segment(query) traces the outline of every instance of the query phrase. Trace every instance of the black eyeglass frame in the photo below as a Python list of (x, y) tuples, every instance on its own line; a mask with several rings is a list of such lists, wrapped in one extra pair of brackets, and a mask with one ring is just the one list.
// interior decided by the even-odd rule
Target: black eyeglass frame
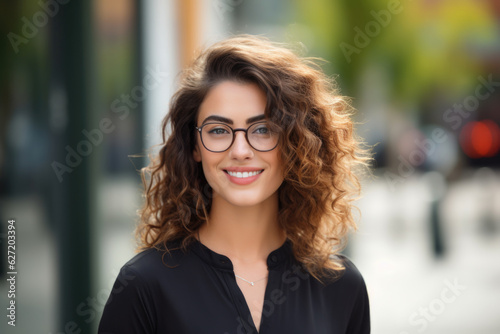
[[(217, 122), (209, 122), (211, 123), (206, 123), (204, 124), (200, 127), (195, 127), (199, 134), (200, 134), (200, 138), (203, 145), (208, 151), (215, 153), (221, 153), (227, 151), (233, 145), (237, 131), (243, 131), (245, 134), (245, 138), (248, 144), (255, 150), (261, 152), (268, 152), (273, 150), (277, 147), (279, 142), (279, 137), (278, 139), (275, 146), (273, 148), (266, 150), (260, 150), (254, 147), (250, 142), (248, 136), (248, 130), (252, 127), (259, 124), (266, 124), (266, 122), (259, 122), (251, 124), (248, 128), (244, 129), (245, 128), (238, 128), (234, 129), (230, 126), (226, 124)], [(232, 130), (232, 140), (230, 144), (225, 150), (219, 151), (214, 151), (207, 148), (203, 140), (202, 131), (203, 127), (207, 125), (212, 125), (215, 124), (220, 124), (225, 126)]]

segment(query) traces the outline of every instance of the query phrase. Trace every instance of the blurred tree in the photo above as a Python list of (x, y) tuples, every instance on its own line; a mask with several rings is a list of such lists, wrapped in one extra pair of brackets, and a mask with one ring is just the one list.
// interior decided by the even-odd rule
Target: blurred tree
[(427, 93), (437, 87), (442, 87), (452, 96), (458, 96), (470, 90), (480, 69), (481, 59), (477, 53), (482, 45), (493, 44), (498, 39), (494, 17), (490, 13), (487, 2), (466, 0), (414, 1), (378, 0), (351, 1), (347, 0), (315, 0), (305, 1), (295, 0), (297, 20), (308, 27), (314, 39), (307, 41), (315, 53), (332, 61), (326, 70), (339, 75), (338, 79), (345, 95), (356, 96), (362, 74), (372, 65), (382, 66), (389, 75), (389, 91), (394, 99), (410, 105), (418, 104)]

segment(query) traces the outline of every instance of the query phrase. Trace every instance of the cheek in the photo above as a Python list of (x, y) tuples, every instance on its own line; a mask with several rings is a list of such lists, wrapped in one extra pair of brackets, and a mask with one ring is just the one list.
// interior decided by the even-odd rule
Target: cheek
[(208, 157), (202, 153), (200, 156), (203, 172), (208, 182), (211, 179), (212, 169), (213, 168), (211, 163), (209, 157)]
[(204, 175), (208, 183), (215, 191), (219, 191), (220, 187), (223, 187), (227, 180), (223, 174), (218, 172), (217, 168), (219, 160), (211, 154), (204, 151), (201, 156), (202, 162), (201, 160)]
[(285, 167), (282, 161), (281, 155), (279, 153), (275, 153), (273, 157), (272, 158), (271, 164), (274, 166), (275, 172), (276, 174), (280, 175), (281, 178), (284, 178), (284, 175)]

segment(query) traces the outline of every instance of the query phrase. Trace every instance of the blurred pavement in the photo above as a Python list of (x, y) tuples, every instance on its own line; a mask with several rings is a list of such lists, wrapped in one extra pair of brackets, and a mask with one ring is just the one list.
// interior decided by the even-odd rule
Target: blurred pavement
[(372, 318), (372, 332), (378, 334), (409, 334), (413, 333), (442, 334), (500, 334), (500, 173), (489, 173), (487, 187), (483, 181), (485, 176), (478, 172), (470, 172), (470, 177), (454, 183), (448, 188), (439, 211), (441, 219), (445, 254), (437, 260), (434, 256), (430, 234), (430, 209), (429, 188), (426, 184), (424, 176), (415, 174), (393, 191), (389, 187), (382, 173), (376, 181), (367, 183), (364, 187), (364, 196), (358, 205), (362, 216), (358, 233), (352, 238), (351, 257), (364, 276), (370, 295)]

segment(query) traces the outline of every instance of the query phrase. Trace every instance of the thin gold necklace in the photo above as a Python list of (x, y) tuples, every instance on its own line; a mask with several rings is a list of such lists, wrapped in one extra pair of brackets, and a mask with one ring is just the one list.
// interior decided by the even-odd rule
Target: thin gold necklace
[(250, 281), (242, 277), (235, 274), (235, 277), (239, 278), (244, 281), (248, 283), (252, 286), (256, 285), (254, 284), (256, 283), (263, 280), (267, 278), (268, 276), (265, 277), (255, 281)]
[[(256, 285), (254, 284), (265, 279), (269, 277), (267, 276), (266, 276), (258, 280), (254, 281), (250, 281), (240, 276), (235, 274), (235, 278), (236, 277), (248, 283), (252, 286)], [(199, 231), (199, 229), (198, 227), (197, 233), (198, 237), (198, 240), (201, 244), (201, 239)]]

